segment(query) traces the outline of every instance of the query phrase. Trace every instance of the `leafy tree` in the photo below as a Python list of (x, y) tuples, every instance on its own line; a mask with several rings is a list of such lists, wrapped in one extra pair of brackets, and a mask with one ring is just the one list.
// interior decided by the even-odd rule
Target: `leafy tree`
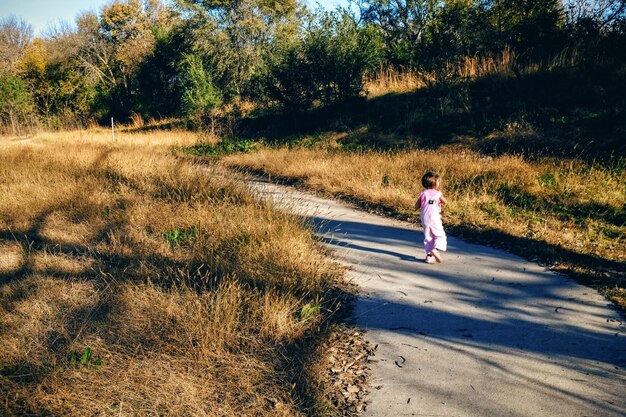
[(268, 49), (274, 47), (274, 40), (286, 34), (295, 34), (303, 8), (298, 0), (217, 0), (213, 1), (201, 0), (177, 0), (177, 6), (181, 13), (189, 16), (188, 27), (188, 38), (192, 44), (191, 49), (196, 53), (203, 55), (214, 70), (215, 82), (225, 94), (227, 99), (233, 99), (249, 94), (252, 81), (260, 74), (266, 72), (266, 63), (264, 58)]
[(416, 51), (417, 59), (423, 67), (431, 68), (438, 68), (463, 56), (472, 55), (488, 51), (490, 47), (489, 40), (489, 25), (488, 17), (481, 3), (471, 0), (448, 0), (437, 11), (430, 22), (426, 26), (422, 43)]
[(88, 12), (78, 17), (76, 31), (68, 35), (74, 54), (86, 71), (99, 79), (98, 86), (100, 101), (110, 114), (122, 119), (127, 117), (137, 105), (138, 90), (137, 75), (144, 62), (152, 55), (155, 46), (154, 29), (167, 19), (166, 10), (157, 0), (140, 2), (139, 0), (127, 0), (123, 1), (115, 1), (103, 7), (100, 16)]
[(26, 87), (26, 83), (18, 77), (11, 75), (0, 76), (0, 120), (5, 130), (10, 125), (11, 131), (14, 135), (21, 134), (25, 125), (30, 125), (32, 121), (32, 117), (34, 113), (34, 108), (31, 97)]
[(263, 80), (264, 85), (263, 89), (271, 99), (279, 101), (287, 109), (305, 109), (311, 105), (316, 96), (317, 89), (316, 82), (309, 72), (313, 66), (306, 53), (303, 40), (279, 43), (268, 60), (269, 70)]
[(350, 97), (356, 97), (361, 93), (366, 73), (378, 67), (381, 61), (382, 53), (382, 39), (378, 30), (372, 25), (359, 26), (347, 13), (326, 13), (310, 28), (305, 40), (305, 48), (311, 67), (309, 73), (319, 86), (319, 98), (325, 103), (343, 100)]
[(51, 128), (79, 127), (86, 124), (94, 118), (94, 105), (99, 80), (93, 73), (86, 69), (78, 58), (74, 31), (65, 29), (57, 32), (44, 39), (36, 38), (26, 51), (24, 58), (19, 65), (20, 71), (27, 83), (44, 123)]
[(384, 35), (388, 53), (388, 58), (392, 64), (400, 66), (408, 65), (413, 66), (417, 65), (415, 52), (415, 47), (421, 43), (426, 27), (433, 19), (441, 4), (440, 0), (353, 0), (353, 4), (358, 7), (361, 18), (366, 22), (381, 28)]
[(186, 49), (184, 34), (181, 30), (182, 22), (178, 17), (173, 16), (167, 20), (167, 25), (161, 24), (153, 28), (155, 43), (153, 52), (142, 62), (136, 77), (138, 95), (137, 100), (137, 105), (133, 110), (143, 115), (154, 118), (175, 116), (180, 113), (181, 103), (181, 62), (184, 56), (189, 53)]
[(278, 61), (272, 69), (270, 80), (272, 84), (270, 88), (276, 98), (287, 107), (292, 106), (303, 108), (309, 107), (314, 100), (327, 104), (358, 96), (362, 92), (365, 75), (382, 63), (383, 42), (379, 30), (371, 25), (359, 26), (348, 13), (322, 13), (317, 21), (313, 22), (307, 30), (303, 40), (286, 48), (284, 58)]
[(508, 44), (520, 49), (534, 48), (549, 49), (559, 45), (560, 35), (565, 23), (564, 9), (560, 0), (522, 0), (513, 2), (501, 0), (493, 0), (490, 5), (489, 12), (491, 16), (492, 25), (495, 27), (497, 40), (500, 47)]
[(219, 92), (215, 87), (210, 72), (205, 69), (202, 59), (198, 55), (189, 54), (184, 57), (181, 68), (181, 88), (182, 92), (181, 101), (181, 113), (185, 116), (192, 118), (196, 118), (201, 117), (213, 108), (221, 105), (221, 98)]

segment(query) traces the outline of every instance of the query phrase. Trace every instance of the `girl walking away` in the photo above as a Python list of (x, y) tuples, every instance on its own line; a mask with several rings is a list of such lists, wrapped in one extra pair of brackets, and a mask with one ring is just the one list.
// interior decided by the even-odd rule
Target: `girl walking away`
[(421, 221), (424, 232), (424, 242), (426, 254), (425, 263), (442, 262), (441, 252), (445, 252), (447, 248), (447, 240), (445, 232), (443, 228), (441, 216), (441, 205), (447, 203), (440, 190), (440, 178), (438, 174), (434, 172), (428, 171), (423, 176), (421, 181), (424, 188), (416, 202), (415, 206), (416, 210), (421, 210)]

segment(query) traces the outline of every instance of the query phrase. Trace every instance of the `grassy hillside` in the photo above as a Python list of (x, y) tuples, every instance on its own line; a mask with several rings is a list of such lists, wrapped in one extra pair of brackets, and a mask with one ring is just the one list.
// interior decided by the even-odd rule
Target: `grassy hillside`
[(370, 83), (369, 88), (373, 93), (370, 98), (300, 113), (258, 114), (242, 122), (239, 134), (243, 137), (279, 144), (297, 143), (302, 137), (334, 132), (346, 133), (338, 142), (340, 146), (350, 149), (436, 148), (451, 144), (461, 144), (484, 154), (521, 153), (527, 156), (548, 155), (576, 157), (588, 160), (609, 160), (626, 156), (626, 64), (616, 64), (586, 68), (581, 65), (537, 71), (531, 66), (520, 69), (508, 66), (498, 67), (482, 76), (470, 76), (438, 81), (424, 75), (412, 74), (401, 79), (397, 89), (385, 76)]
[(182, 132), (157, 132), (121, 135), (113, 146), (106, 131), (40, 135), (24, 141), (1, 139), (0, 160), (0, 415), (170, 415), (219, 416), (299, 415), (310, 409), (312, 402), (306, 387), (312, 377), (303, 369), (327, 319), (336, 307), (337, 285), (342, 273), (322, 255), (311, 233), (293, 217), (276, 211), (269, 205), (255, 201), (246, 190), (225, 178), (222, 171), (214, 165), (197, 165), (172, 155), (171, 146), (195, 143), (195, 135)]
[(241, 124), (242, 152), (223, 158), (229, 167), (238, 167), (278, 177), (417, 221), (419, 217), (412, 208), (420, 189), (419, 179), (425, 170), (434, 170), (443, 175), (444, 193), (450, 202), (444, 213), (444, 223), (455, 235), (502, 247), (572, 275), (599, 288), (621, 305), (626, 306), (626, 129), (626, 67), (622, 62), (606, 63), (559, 59), (548, 62), (519, 64), (519, 58), (505, 56), (466, 59), (448, 79), (437, 79), (433, 74), (387, 73), (369, 83), (370, 98), (299, 113), (254, 114)]

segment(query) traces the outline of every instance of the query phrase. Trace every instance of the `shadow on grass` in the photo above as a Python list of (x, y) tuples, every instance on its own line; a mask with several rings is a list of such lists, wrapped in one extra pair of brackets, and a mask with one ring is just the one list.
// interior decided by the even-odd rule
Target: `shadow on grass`
[[(75, 212), (75, 202), (80, 196), (70, 196), (63, 201), (48, 207), (37, 215), (25, 230), (0, 229), (0, 242), (18, 243), (24, 258), (16, 270), (0, 271), (0, 287), (10, 286), (15, 289), (10, 296), (0, 297), (2, 310), (10, 311), (33, 295), (32, 288), (18, 285), (24, 280), (42, 275), (51, 279), (66, 281), (92, 281), (100, 296), (94, 305), (76, 308), (59, 319), (58, 327), (63, 330), (50, 330), (41, 341), (42, 355), (55, 358), (46, 367), (38, 364), (40, 357), (26, 358), (21, 362), (0, 364), (0, 392), (34, 391), (53, 373), (68, 369), (71, 343), (80, 337), (101, 339), (113, 346), (126, 346), (131, 350), (142, 344), (142, 335), (136, 335), (136, 340), (122, 339), (110, 325), (118, 320), (121, 313), (111, 289), (125, 282), (149, 282), (164, 289), (174, 288), (181, 285), (199, 292), (213, 291), (225, 280), (236, 279), (247, 292), (254, 293), (286, 294), (320, 303), (325, 316), (321, 323), (301, 336), (289, 341), (266, 341), (268, 356), (259, 353), (260, 359), (274, 365), (278, 379), (288, 381), (280, 390), (287, 395), (293, 391), (294, 398), (303, 411), (313, 415), (319, 400), (307, 368), (316, 359), (312, 356), (319, 345), (330, 334), (332, 326), (343, 319), (349, 310), (351, 295), (337, 285), (322, 285), (314, 291), (295, 279), (296, 274), (284, 269), (272, 272), (285, 275), (286, 279), (266, 280), (250, 274), (233, 274), (239, 261), (235, 245), (229, 240), (204, 254), (186, 257), (147, 253), (139, 248), (118, 251), (98, 248), (108, 244), (112, 231), (121, 231), (131, 228), (130, 220), (124, 216), (108, 217), (109, 213), (101, 213), (108, 218), (105, 226), (83, 244), (70, 244), (47, 236), (44, 230), (51, 216)], [(167, 185), (158, 178), (151, 179), (156, 187), (143, 185), (102, 165), (111, 151), (105, 151), (92, 165), (114, 190), (122, 185), (139, 195), (148, 194), (151, 189), (160, 190), (149, 197), (178, 203), (192, 199), (191, 190), (167, 190)], [(82, 272), (69, 272), (50, 266), (43, 267), (35, 265), (35, 255), (45, 254), (58, 256), (88, 258), (94, 263)], [(117, 210), (130, 210), (133, 202), (115, 201)], [(0, 326), (0, 337), (11, 336), (11, 326)], [(225, 193), (223, 198), (233, 205), (243, 204)], [(33, 410), (26, 403), (21, 410)], [(251, 354), (242, 347), (244, 355)]]
[[(262, 138), (275, 145), (297, 143), (302, 137), (332, 132), (347, 132), (348, 136), (340, 140), (349, 149), (389, 149), (414, 146), (435, 148), (443, 145), (457, 143), (468, 145), (484, 153), (496, 154), (510, 152), (523, 153), (534, 156), (540, 155), (573, 156), (589, 160), (596, 158), (608, 159), (626, 156), (626, 144), (623, 140), (626, 124), (623, 115), (626, 111), (626, 83), (617, 68), (596, 68), (590, 73), (588, 69), (566, 69), (520, 75), (500, 75), (472, 80), (443, 83), (412, 92), (380, 96), (368, 100), (360, 99), (302, 112), (270, 113), (243, 120), (238, 133), (241, 137), (256, 139)], [(367, 135), (361, 132), (366, 127)]]

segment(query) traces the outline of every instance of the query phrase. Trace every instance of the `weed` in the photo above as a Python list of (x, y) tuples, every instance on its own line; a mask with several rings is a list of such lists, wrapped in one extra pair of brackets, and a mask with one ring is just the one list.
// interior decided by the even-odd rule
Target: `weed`
[(384, 187), (388, 187), (389, 185), (389, 178), (388, 174), (384, 174), (382, 177), (381, 184)]
[(539, 182), (542, 187), (554, 187), (556, 184), (556, 179), (554, 175), (554, 174), (548, 172), (541, 175), (539, 179)]
[(316, 315), (320, 313), (321, 305), (318, 303), (308, 303), (303, 306), (302, 307), (300, 314), (300, 321), (306, 321), (310, 319)]
[(288, 146), (291, 148), (302, 147), (307, 149), (313, 148), (318, 144), (323, 141), (323, 136), (318, 134), (313, 135), (309, 135), (305, 136), (297, 137), (293, 139), (288, 142)]
[(175, 245), (179, 246), (189, 244), (195, 240), (197, 234), (197, 230), (196, 226), (193, 226), (189, 228), (177, 228), (164, 232), (163, 236), (166, 242), (167, 242), (171, 245)]
[(498, 202), (494, 200), (493, 200), (480, 204), (480, 209), (487, 214), (497, 220), (501, 218), (500, 212), (499, 211)]
[(70, 369), (85, 368), (97, 368), (102, 366), (103, 362), (102, 357), (98, 356), (94, 358), (92, 349), (90, 347), (86, 347), (82, 353), (78, 352), (71, 352), (69, 355), (69, 365)]

